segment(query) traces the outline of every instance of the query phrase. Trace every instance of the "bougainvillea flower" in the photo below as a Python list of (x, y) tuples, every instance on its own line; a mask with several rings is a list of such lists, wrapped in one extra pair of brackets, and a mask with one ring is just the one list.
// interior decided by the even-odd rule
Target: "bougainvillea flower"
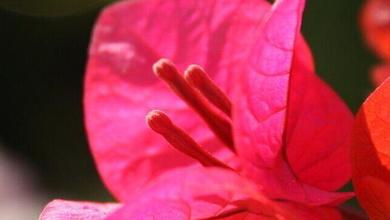
[[(336, 94), (314, 75), (309, 50), (300, 36), (295, 42), (295, 35), (299, 27), (300, 19), (299, 13), (303, 3), (276, 1), (271, 20), (268, 16), (262, 28), (258, 28), (268, 7), (265, 1), (218, 1), (191, 2), (141, 1), (119, 3), (103, 12), (95, 29), (87, 72), (85, 96), (86, 120), (90, 144), (100, 172), (107, 186), (119, 199), (124, 200), (153, 178), (173, 169), (194, 163), (193, 159), (179, 153), (148, 127), (143, 120), (150, 110), (158, 109), (166, 113), (178, 127), (184, 130), (204, 148), (213, 153), (229, 154), (229, 150), (224, 145), (231, 141), (218, 138), (196, 113), (152, 73), (152, 65), (162, 57), (166, 57), (174, 62), (180, 72), (193, 63), (203, 66), (214, 82), (233, 100), (233, 118), (232, 127), (237, 154), (230, 154), (231, 158), (239, 159), (245, 171), (263, 185), (267, 185), (267, 191), (277, 197), (311, 203), (323, 203), (336, 195), (328, 192), (338, 189), (350, 178), (347, 145), (352, 119), (352, 115)], [(335, 167), (334, 173), (324, 171)], [(304, 198), (305, 193), (315, 198)], [(296, 58), (292, 65), (293, 54)]]
[[(350, 179), (349, 138), (352, 122), (352, 114), (338, 96), (315, 75), (311, 53), (299, 32), (304, 4), (304, 0), (278, 0), (271, 6), (267, 1), (257, 0), (231, 1), (192, 1), (186, 0), (172, 1), (150, 0), (146, 1), (124, 1), (107, 8), (101, 15), (94, 31), (87, 71), (84, 102), (87, 130), (92, 152), (98, 169), (107, 187), (123, 205), (109, 219), (146, 219), (139, 216), (164, 217), (171, 219), (200, 219), (220, 217), (243, 219), (341, 219), (340, 215), (333, 207), (351, 197), (350, 193), (335, 192)], [(61, 201), (50, 206), (50, 214), (61, 208)]]
[(390, 0), (366, 0), (365, 4), (362, 11), (362, 16), (361, 20), (363, 33), (369, 45), (382, 60), (383, 64), (378, 67), (374, 68), (372, 72), (372, 79), (373, 83), (377, 86), (381, 84), (390, 74), (390, 68), (388, 67), (390, 62)]
[(353, 182), (359, 201), (369, 214), (371, 219), (376, 220), (385, 220), (390, 219), (390, 128), (390, 80), (386, 80), (383, 84), (376, 89), (365, 101), (357, 115), (353, 135), (352, 157), (353, 165)]
[(371, 47), (382, 59), (390, 61), (390, 46), (389, 42), (390, 38), (390, 1), (386, 0), (366, 0), (362, 13), (362, 18), (361, 22), (362, 24), (363, 32), (368, 42)]

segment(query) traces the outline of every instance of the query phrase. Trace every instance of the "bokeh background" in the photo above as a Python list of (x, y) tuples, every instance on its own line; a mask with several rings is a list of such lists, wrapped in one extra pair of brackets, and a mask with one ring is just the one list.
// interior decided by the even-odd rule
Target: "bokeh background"
[[(112, 199), (100, 181), (89, 152), (83, 125), (82, 96), (83, 77), (87, 55), (88, 44), (93, 24), (101, 8), (114, 0), (24, 0), (0, 0), (0, 123), (0, 159), (13, 164), (10, 173), (23, 173), (20, 177), (12, 178), (0, 169), (0, 198), (0, 208), (11, 201), (1, 196), (2, 191), (16, 187), (22, 187), (27, 194), (8, 193), (10, 198), (21, 197), (29, 197), (34, 204), (30, 208), (37, 207), (30, 212), (29, 218), (14, 216), (4, 217), (0, 211), (0, 219), (21, 220), (36, 219), (39, 211), (45, 203), (54, 198), (58, 198), (106, 201)], [(367, 71), (375, 62), (375, 58), (364, 45), (357, 20), (363, 0), (308, 0), (304, 20), (303, 31), (314, 53), (318, 72), (342, 97), (355, 112), (371, 89)], [(21, 211), (17, 204), (17, 211)]]

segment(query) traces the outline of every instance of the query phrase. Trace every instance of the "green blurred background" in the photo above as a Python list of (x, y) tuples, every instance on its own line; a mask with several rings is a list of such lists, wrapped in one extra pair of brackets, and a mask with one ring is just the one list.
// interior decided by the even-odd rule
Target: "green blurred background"
[[(111, 0), (59, 0), (55, 1), (49, 0), (22, 1), (18, 0), (0, 0), (0, 61), (1, 110), (0, 139), (8, 148), (7, 149), (25, 160), (38, 176), (39, 184), (48, 195), (48, 199), (57, 198), (92, 200), (104, 201), (111, 198), (99, 179), (89, 152), (83, 127), (82, 104), (82, 86), (89, 39), (93, 24), (102, 6)], [(371, 89), (367, 71), (375, 62), (375, 58), (366, 48), (359, 32), (358, 19), (359, 10), (363, 1), (359, 0), (308, 0), (304, 21), (303, 31), (310, 44), (315, 56), (318, 73), (337, 90), (350, 106), (355, 111)]]

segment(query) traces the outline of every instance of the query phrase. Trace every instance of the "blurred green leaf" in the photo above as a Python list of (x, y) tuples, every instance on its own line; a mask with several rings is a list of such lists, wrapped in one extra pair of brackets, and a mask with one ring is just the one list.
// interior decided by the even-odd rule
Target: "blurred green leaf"
[(85, 11), (91, 10), (105, 5), (115, 1), (116, 0), (0, 0), (0, 8), (22, 14), (34, 16), (45, 17), (70, 16), (69, 15), (81, 13)]

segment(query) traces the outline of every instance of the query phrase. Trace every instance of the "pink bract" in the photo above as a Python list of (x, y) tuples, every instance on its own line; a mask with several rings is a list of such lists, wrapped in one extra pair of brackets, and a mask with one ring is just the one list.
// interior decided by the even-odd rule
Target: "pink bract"
[[(91, 45), (86, 77), (84, 102), (87, 132), (92, 152), (98, 169), (107, 187), (124, 206), (106, 219), (145, 219), (159, 217), (163, 219), (204, 219), (218, 216), (224, 219), (327, 219), (341, 219), (340, 214), (332, 206), (338, 205), (351, 197), (350, 193), (335, 192), (350, 179), (350, 163), (347, 145), (352, 123), (352, 114), (338, 96), (315, 75), (311, 52), (299, 32), (305, 0), (278, 0), (271, 6), (266, 0), (209, 0), (205, 1), (185, 0), (170, 1), (158, 0), (120, 2), (104, 10), (96, 24)], [(194, 63), (202, 66), (216, 84), (228, 95), (233, 105), (231, 123), (236, 153), (228, 149), (211, 131), (202, 119), (153, 74), (151, 66), (163, 56), (174, 62), (181, 73), (188, 66)], [(201, 167), (197, 161), (177, 151), (145, 124), (145, 115), (156, 108), (166, 113), (176, 125), (187, 133), (219, 160), (230, 166), (232, 170), (213, 167)]]
[(42, 212), (40, 219), (47, 220), (74, 220), (78, 219), (87, 220), (103, 220), (109, 215), (114, 212), (121, 207), (119, 204), (110, 203), (102, 204), (104, 203), (82, 202), (76, 202), (60, 200), (54, 200), (47, 205)]
[[(318, 78), (313, 72), (310, 53), (303, 47), (304, 42), (300, 39), (295, 40), (295, 35), (300, 29), (301, 17), (293, 12), (302, 11), (303, 3), (301, 5), (291, 1), (284, 6), (274, 10), (274, 14), (264, 26), (258, 37), (243, 76), (239, 78), (241, 86), (237, 86), (239, 91), (233, 101), (236, 113), (234, 123), (236, 146), (248, 169), (249, 175), (266, 188), (267, 193), (273, 197), (314, 204), (328, 203), (340, 196), (326, 192), (338, 189), (350, 179), (349, 138), (353, 117), (346, 106), (329, 87)], [(334, 172), (326, 172), (330, 168)]]
[[(211, 152), (226, 150), (210, 131), (206, 124), (184, 103), (153, 75), (151, 65), (162, 57), (170, 58), (182, 72), (186, 66), (195, 63), (203, 66), (217, 84), (233, 99), (233, 131), (238, 154), (250, 177), (254, 178), (273, 197), (311, 203), (327, 203), (336, 196), (325, 192), (338, 189), (350, 179), (350, 172), (347, 142), (352, 122), (352, 114), (334, 92), (314, 75), (311, 54), (302, 38), (295, 39), (300, 27), (303, 3), (278, 1), (270, 13), (266, 13), (270, 8), (267, 2), (256, 0), (234, 1), (152, 1), (122, 2), (111, 7), (103, 12), (96, 26), (91, 46), (85, 88), (85, 112), (88, 135), (97, 166), (108, 188), (122, 201), (157, 176), (174, 168), (189, 165), (196, 162), (178, 153), (145, 125), (144, 117), (150, 110), (160, 109), (170, 116), (175, 123)], [(335, 172), (326, 172), (329, 168)]]

